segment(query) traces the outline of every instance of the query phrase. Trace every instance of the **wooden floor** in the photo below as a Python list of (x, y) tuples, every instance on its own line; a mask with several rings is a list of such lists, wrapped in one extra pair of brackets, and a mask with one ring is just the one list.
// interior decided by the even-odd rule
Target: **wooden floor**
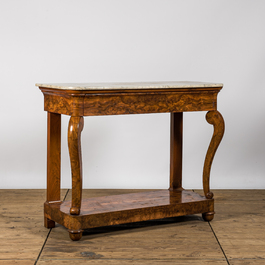
[[(218, 265), (227, 264), (234, 265), (265, 264), (265, 190), (215, 190), (215, 208), (216, 214), (214, 220), (210, 223), (202, 221), (201, 215), (196, 215), (124, 225), (94, 229), (85, 232), (81, 240), (76, 242), (71, 241), (65, 228), (58, 225), (52, 229), (43, 228), (43, 203), (45, 199), (45, 190), (0, 190), (0, 264), (18, 264), (25, 265), (36, 264), (41, 265), (52, 264), (125, 264), (180, 264), (214, 264)], [(93, 197), (114, 194), (136, 192), (140, 190), (86, 190), (83, 197)], [(62, 199), (70, 199), (70, 191), (62, 190)]]

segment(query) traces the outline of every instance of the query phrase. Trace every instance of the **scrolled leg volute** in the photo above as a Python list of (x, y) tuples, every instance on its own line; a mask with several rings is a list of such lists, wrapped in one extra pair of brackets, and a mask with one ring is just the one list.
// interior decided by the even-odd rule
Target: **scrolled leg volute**
[[(213, 198), (213, 194), (210, 190), (210, 184), (209, 186), (210, 176), (210, 172), (213, 159), (217, 149), (223, 137), (224, 133), (225, 126), (224, 124), (224, 120), (221, 114), (216, 110), (214, 111), (209, 111), (206, 115), (206, 121), (214, 126), (214, 132), (209, 146), (207, 152), (205, 159), (203, 171), (203, 187), (205, 196), (208, 200)], [(206, 213), (204, 215), (206, 218)], [(213, 219), (213, 215), (212, 213), (212, 217)]]

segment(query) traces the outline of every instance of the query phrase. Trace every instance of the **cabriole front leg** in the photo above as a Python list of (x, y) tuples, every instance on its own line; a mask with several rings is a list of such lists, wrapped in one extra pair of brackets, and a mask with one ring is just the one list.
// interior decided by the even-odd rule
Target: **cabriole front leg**
[[(203, 173), (203, 187), (205, 196), (208, 200), (213, 198), (213, 194), (210, 190), (210, 183), (209, 185), (210, 177), (210, 173), (212, 162), (218, 147), (223, 137), (224, 133), (225, 126), (224, 124), (224, 120), (221, 114), (216, 110), (217, 111), (209, 111), (206, 115), (206, 121), (214, 126), (214, 132), (209, 146), (207, 152), (204, 164)], [(203, 213), (203, 218), (205, 221), (209, 221), (213, 219), (214, 215), (214, 211), (206, 213)]]
[(82, 194), (82, 166), (81, 143), (81, 133), (83, 129), (84, 124), (84, 120), (83, 117), (71, 117), (69, 121), (68, 134), (68, 143), (70, 159), (71, 163), (72, 181), (72, 202), (70, 210), (70, 214), (75, 215), (79, 215), (80, 213)]
[(206, 198), (211, 199), (213, 198), (213, 194), (210, 190), (210, 184), (209, 186), (210, 176), (210, 172), (213, 159), (217, 149), (223, 137), (224, 131), (224, 121), (222, 115), (217, 111), (209, 111), (206, 115), (206, 119), (208, 123), (212, 124), (214, 127), (214, 132), (209, 146), (207, 152), (204, 164), (203, 173), (203, 185), (204, 193)]

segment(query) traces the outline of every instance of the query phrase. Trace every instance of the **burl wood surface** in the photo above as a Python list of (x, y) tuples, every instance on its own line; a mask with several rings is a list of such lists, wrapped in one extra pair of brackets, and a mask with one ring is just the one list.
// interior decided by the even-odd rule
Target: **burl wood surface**
[[(180, 191), (158, 190), (160, 191), (155, 191), (134, 193), (117, 195), (98, 197), (84, 200), (81, 210), (80, 215), (90, 215), (106, 213), (111, 212), (116, 212), (135, 209), (144, 208), (150, 208), (162, 206), (166, 206), (173, 207), (179, 204), (200, 201), (208, 201), (202, 196), (194, 192), (185, 190), (184, 191)], [(61, 204), (60, 209), (62, 212), (68, 214), (71, 202), (72, 201), (66, 201)]]
[(180, 216), (189, 214), (214, 212), (213, 200), (208, 199), (191, 191), (181, 190), (159, 190), (161, 191), (156, 191), (109, 196), (87, 199), (83, 199), (80, 214), (75, 216), (72, 216), (68, 213), (71, 206), (71, 201), (67, 201), (62, 203), (45, 204), (45, 216), (48, 218), (53, 220), (69, 229), (71, 239), (73, 239), (71, 234), (75, 234), (80, 240), (82, 231), (84, 229), (103, 226), (112, 225), (151, 220), (162, 218)]
[(206, 115), (206, 119), (208, 123), (212, 124), (214, 127), (214, 132), (208, 149), (207, 152), (204, 164), (203, 173), (203, 187), (205, 195), (205, 197), (209, 199), (213, 198), (213, 194), (210, 190), (210, 183), (209, 185), (210, 177), (210, 171), (214, 156), (221, 141), (223, 137), (225, 127), (223, 118), (221, 114), (217, 111), (209, 111)]
[(81, 133), (83, 129), (84, 125), (84, 121), (83, 117), (71, 117), (69, 121), (68, 132), (68, 143), (70, 159), (71, 164), (72, 180), (72, 205), (70, 211), (70, 213), (74, 215), (78, 215), (80, 212), (81, 203), (82, 195), (82, 167), (81, 144)]
[(202, 111), (206, 109), (215, 109), (215, 101), (217, 93), (200, 93), (192, 94), (176, 92), (169, 92), (151, 93), (153, 92), (146, 93), (129, 93), (109, 95), (99, 95), (95, 97), (85, 97), (84, 102), (84, 115), (90, 115), (88, 116), (98, 115), (102, 115), (104, 112), (104, 115), (132, 114), (153, 113), (160, 113), (182, 111)]
[(207, 111), (216, 109), (217, 95), (222, 87), (190, 88), (153, 89), (121, 90), (107, 90), (90, 91), (62, 90), (52, 88), (40, 87), (40, 88), (44, 95), (44, 108), (46, 111), (73, 116), (84, 116), (107, 115), (132, 114), (155, 113), (193, 111)]

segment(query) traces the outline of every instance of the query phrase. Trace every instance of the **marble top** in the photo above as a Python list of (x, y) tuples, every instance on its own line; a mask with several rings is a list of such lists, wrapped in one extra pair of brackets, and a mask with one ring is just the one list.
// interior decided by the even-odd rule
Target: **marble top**
[(173, 88), (171, 89), (178, 88), (212, 88), (223, 87), (223, 84), (219, 83), (198, 82), (178, 81), (171, 81), (167, 82), (132, 82), (110, 83), (37, 83), (36, 86), (41, 87), (58, 89), (67, 90), (113, 90), (134, 89), (168, 89)]

